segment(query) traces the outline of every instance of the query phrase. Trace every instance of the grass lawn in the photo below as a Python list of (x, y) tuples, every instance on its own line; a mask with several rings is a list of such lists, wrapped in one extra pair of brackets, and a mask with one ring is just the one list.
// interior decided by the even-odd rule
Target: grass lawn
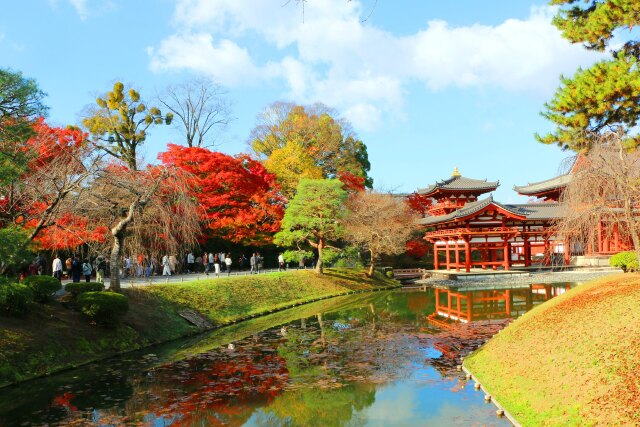
[(640, 274), (621, 274), (606, 277), (580, 286), (535, 308), (511, 324), (479, 350), (465, 359), (464, 363), (497, 400), (524, 426), (593, 425), (640, 425), (640, 323), (639, 319), (640, 297)]
[(114, 355), (201, 332), (179, 316), (178, 312), (186, 308), (196, 310), (216, 325), (319, 298), (398, 285), (396, 281), (379, 276), (374, 279), (366, 278), (361, 271), (329, 269), (325, 275), (319, 276), (310, 271), (301, 271), (205, 280), (174, 284), (146, 286), (123, 291), (129, 298), (129, 310), (117, 327), (108, 328), (92, 325), (78, 312), (64, 307), (59, 301), (35, 305), (33, 310), (23, 318), (0, 317), (0, 387)]

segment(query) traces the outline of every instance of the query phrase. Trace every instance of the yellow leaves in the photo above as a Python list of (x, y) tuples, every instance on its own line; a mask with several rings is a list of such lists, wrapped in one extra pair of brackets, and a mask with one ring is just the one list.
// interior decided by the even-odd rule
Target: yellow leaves
[(295, 140), (289, 142), (283, 147), (272, 152), (271, 156), (265, 161), (264, 165), (267, 170), (275, 175), (282, 186), (283, 192), (287, 197), (291, 197), (294, 193), (299, 181), (304, 178), (313, 179), (321, 179), (324, 177), (322, 169), (315, 164), (315, 160), (309, 155), (299, 141)]

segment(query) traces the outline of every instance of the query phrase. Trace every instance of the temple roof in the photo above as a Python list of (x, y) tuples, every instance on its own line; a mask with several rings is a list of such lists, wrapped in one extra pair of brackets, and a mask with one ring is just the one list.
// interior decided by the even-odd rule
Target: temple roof
[(427, 196), (443, 191), (448, 193), (453, 192), (467, 191), (482, 192), (482, 193), (495, 190), (499, 185), (499, 181), (491, 182), (484, 180), (480, 180), (464, 177), (457, 173), (457, 167), (452, 178), (437, 182), (425, 188), (417, 190), (417, 193), (422, 195)]
[(572, 174), (565, 174), (553, 178), (538, 182), (530, 183), (526, 185), (520, 186), (514, 186), (513, 189), (520, 194), (525, 195), (534, 195), (562, 188), (569, 184), (572, 178)]
[(557, 203), (508, 204), (502, 204), (493, 200), (492, 195), (487, 198), (465, 204), (462, 208), (445, 215), (433, 216), (425, 217), (417, 222), (421, 225), (430, 225), (452, 221), (472, 215), (478, 212), (492, 204), (497, 207), (518, 216), (524, 217), (527, 220), (549, 220), (559, 218), (563, 216), (563, 208)]

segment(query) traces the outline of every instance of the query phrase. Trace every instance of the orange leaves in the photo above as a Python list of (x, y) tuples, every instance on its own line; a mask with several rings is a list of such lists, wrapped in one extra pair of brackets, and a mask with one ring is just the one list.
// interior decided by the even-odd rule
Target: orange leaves
[(280, 194), (274, 175), (269, 173), (260, 163), (245, 155), (233, 157), (225, 154), (198, 147), (186, 147), (169, 144), (168, 151), (159, 155), (160, 160), (166, 165), (173, 166), (184, 171), (188, 176), (190, 190), (202, 208), (202, 219), (209, 229), (207, 234), (236, 242), (255, 243), (266, 243), (270, 241), (270, 234), (276, 232), (280, 226), (280, 221), (284, 213), (284, 199)]

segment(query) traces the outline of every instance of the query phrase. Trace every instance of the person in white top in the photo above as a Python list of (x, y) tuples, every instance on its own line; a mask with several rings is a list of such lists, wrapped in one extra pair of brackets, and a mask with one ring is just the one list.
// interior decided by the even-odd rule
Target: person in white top
[(228, 276), (230, 276), (232, 260), (230, 254), (227, 254), (225, 259), (224, 262), (225, 262)]
[(62, 276), (63, 272), (63, 267), (61, 259), (56, 255), (55, 259), (54, 259), (52, 264), (53, 276), (54, 277), (61, 281)]
[(195, 258), (193, 254), (193, 253), (190, 252), (187, 256), (187, 272), (190, 273), (194, 272), (195, 271), (194, 267), (195, 263)]
[(167, 275), (168, 276), (172, 275), (171, 274), (170, 264), (170, 260), (168, 255), (165, 255), (162, 260), (163, 270), (163, 276)]
[(284, 271), (285, 269), (285, 261), (283, 255), (283, 253), (280, 253), (278, 257), (278, 264), (279, 266), (278, 271)]

